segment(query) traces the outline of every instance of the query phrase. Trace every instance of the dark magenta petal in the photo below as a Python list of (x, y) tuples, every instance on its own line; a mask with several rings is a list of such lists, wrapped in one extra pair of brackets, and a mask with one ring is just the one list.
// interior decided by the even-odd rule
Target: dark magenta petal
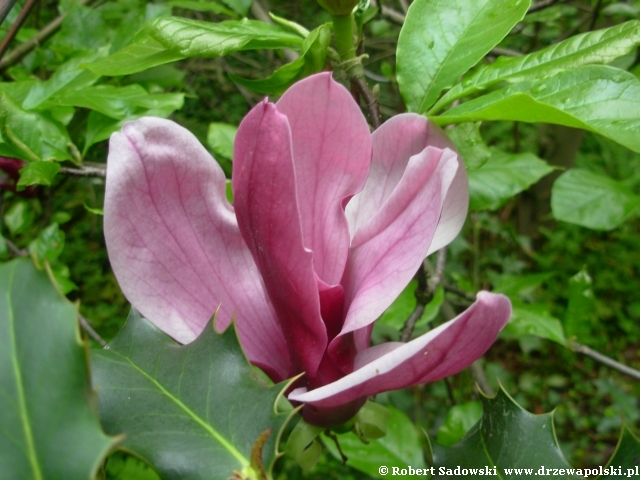
[(294, 168), (291, 146), (291, 135), (287, 119), (275, 106), (265, 101), (256, 106), (243, 120), (237, 133), (234, 148), (233, 183), (234, 203), (241, 233), (253, 256), (262, 276), (264, 284), (275, 310), (290, 349), (292, 362), (296, 372), (306, 371), (311, 377), (315, 376), (327, 344), (327, 335), (321, 316), (319, 293), (313, 266), (313, 253), (304, 246), (298, 204)]

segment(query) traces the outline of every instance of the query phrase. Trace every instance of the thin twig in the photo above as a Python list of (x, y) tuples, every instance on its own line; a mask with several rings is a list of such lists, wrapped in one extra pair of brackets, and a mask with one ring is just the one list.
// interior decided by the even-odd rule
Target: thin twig
[(344, 453), (341, 447), (338, 439), (336, 435), (332, 433), (328, 428), (324, 432), (325, 435), (332, 439), (336, 446), (341, 457), (342, 461), (342, 465), (346, 465), (348, 458)]
[(435, 270), (434, 271), (426, 258), (417, 274), (418, 285), (414, 293), (417, 301), (416, 307), (408, 319), (406, 320), (402, 330), (401, 341), (406, 343), (410, 339), (416, 324), (424, 312), (425, 306), (432, 300), (436, 290), (442, 281), (446, 262), (446, 247), (444, 247), (438, 251)]
[(15, 256), (20, 257), (24, 257), (28, 256), (28, 251), (25, 249), (21, 249), (18, 247), (11, 241), (4, 237), (4, 241), (7, 246)]
[(590, 24), (588, 29), (590, 32), (594, 28), (597, 21), (602, 3), (602, 0), (598, 0), (594, 9)]
[(91, 326), (89, 322), (86, 318), (79, 314), (78, 316), (79, 322), (83, 330), (92, 338), (103, 347), (106, 347), (107, 343)]
[(447, 282), (443, 282), (443, 286), (445, 290), (461, 297), (467, 300), (474, 301), (476, 300), (476, 296), (472, 293), (461, 289), (458, 287)]
[(369, 114), (374, 130), (378, 128), (381, 124), (379, 105), (378, 100), (368, 86), (365, 79), (362, 77), (351, 78), (351, 81), (355, 86), (365, 102), (365, 106)]
[(15, 0), (2, 0), (2, 2), (0, 5), (0, 25), (2, 24), (15, 4)]
[[(34, 49), (49, 39), (61, 27), (62, 23), (66, 17), (67, 13), (64, 13), (50, 22), (28, 41), (21, 44), (5, 55), (0, 62), (0, 72), (1, 72), (19, 62), (20, 60)], [(78, 0), (76, 4), (81, 5), (86, 4), (88, 0)]]
[(100, 166), (90, 166), (84, 165), (78, 168), (72, 168), (64, 167), (60, 168), (59, 173), (72, 176), (83, 177), (95, 177), (106, 178), (106, 164), (104, 167)]
[(568, 347), (574, 351), (585, 355), (609, 367), (633, 378), (640, 381), (640, 371), (625, 365), (592, 349), (591, 348), (569, 340)]
[(4, 54), (20, 29), (24, 23), (26, 19), (38, 0), (27, 0), (14, 23), (13, 23), (5, 36), (0, 44), (0, 60)]
[[(259, 0), (253, 0), (251, 8), (251, 12), (255, 18), (264, 22), (272, 24), (274, 23), (268, 13), (266, 8), (262, 4)], [(289, 63), (299, 58), (299, 54), (297, 52), (287, 49), (282, 50), (284, 56)]]
[(552, 6), (560, 1), (561, 0), (543, 0), (534, 4), (529, 8), (527, 13), (532, 13)]

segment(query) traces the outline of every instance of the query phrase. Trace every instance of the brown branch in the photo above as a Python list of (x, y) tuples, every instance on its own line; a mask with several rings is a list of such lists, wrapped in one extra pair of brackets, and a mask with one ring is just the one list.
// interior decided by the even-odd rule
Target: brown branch
[(588, 30), (589, 31), (593, 30), (597, 21), (600, 11), (600, 9), (602, 5), (602, 0), (598, 0), (593, 12), (590, 24)]
[(84, 331), (92, 338), (104, 348), (107, 344), (107, 343), (91, 326), (88, 320), (80, 314), (78, 314), (79, 323)]
[[(50, 22), (28, 41), (21, 44), (5, 55), (0, 62), (0, 72), (3, 71), (17, 63), (25, 56), (37, 47), (48, 40), (61, 27), (62, 23), (66, 17), (67, 13), (64, 13)], [(78, 0), (78, 5), (83, 5), (88, 3), (87, 0)]]
[(7, 246), (14, 256), (19, 257), (25, 257), (29, 255), (27, 250), (25, 249), (21, 249), (18, 247), (11, 241), (4, 237), (4, 241)]
[(633, 378), (640, 381), (640, 371), (619, 362), (596, 351), (584, 345), (579, 344), (570, 340), (567, 344), (569, 348), (576, 352), (580, 353), (609, 367)]
[(432, 300), (436, 290), (442, 281), (446, 262), (446, 247), (444, 247), (438, 251), (435, 271), (426, 258), (417, 274), (418, 285), (414, 293), (417, 301), (416, 307), (410, 316), (405, 322), (403, 327), (400, 341), (405, 342), (409, 341), (417, 322), (421, 317), (424, 312), (425, 306)]
[(356, 77), (351, 79), (352, 84), (354, 85), (364, 100), (366, 108), (369, 114), (374, 130), (378, 128), (381, 124), (381, 120), (378, 100), (370, 89), (366, 81), (363, 77)]
[(0, 5), (0, 25), (2, 24), (10, 12), (13, 7), (14, 3), (15, 5), (15, 0), (2, 0), (2, 2)]
[(27, 0), (27, 1), (20, 12), (17, 18), (10, 28), (0, 44), (0, 60), (24, 23), (32, 9), (39, 0)]

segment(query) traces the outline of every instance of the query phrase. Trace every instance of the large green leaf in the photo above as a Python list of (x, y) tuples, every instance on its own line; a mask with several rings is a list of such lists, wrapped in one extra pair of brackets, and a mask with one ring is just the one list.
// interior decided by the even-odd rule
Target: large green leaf
[(467, 432), (479, 421), (482, 416), (482, 404), (476, 400), (464, 403), (455, 405), (448, 410), (444, 423), (438, 430), (436, 441), (443, 446), (449, 446), (453, 445), (462, 439)]
[(549, 77), (565, 70), (591, 64), (606, 64), (635, 50), (640, 43), (640, 21), (634, 20), (609, 28), (574, 36), (564, 41), (536, 52), (518, 57), (500, 57), (493, 63), (478, 68), (472, 75), (453, 87), (433, 108), (432, 112), (458, 99), (485, 89), (502, 81), (515, 82), (525, 80), (533, 80)]
[(233, 160), (233, 146), (238, 127), (230, 124), (214, 122), (209, 124), (207, 139), (207, 143), (214, 153), (215, 154), (229, 160)]
[(56, 70), (50, 78), (33, 86), (22, 103), (22, 107), (27, 110), (36, 109), (43, 103), (53, 96), (64, 91), (71, 91), (91, 85), (97, 81), (99, 76), (96, 74), (80, 67), (80, 65), (97, 59), (105, 56), (108, 50), (107, 48), (102, 48), (95, 52), (89, 55), (84, 55), (75, 57), (68, 61)]
[(6, 93), (2, 92), (0, 96), (0, 155), (18, 158), (31, 161), (56, 159), (60, 161), (72, 158), (69, 152), (69, 146), (70, 140), (66, 131), (60, 124), (43, 114), (35, 112), (28, 112), (19, 107)]
[[(348, 458), (347, 464), (376, 478), (386, 478), (380, 471), (380, 466), (387, 466), (390, 474), (394, 468), (406, 468), (408, 464), (415, 468), (425, 469), (425, 462), (419, 434), (412, 422), (404, 413), (392, 407), (387, 407), (391, 414), (387, 423), (387, 434), (381, 438), (370, 440), (368, 444), (364, 444), (357, 435), (351, 432), (344, 434), (338, 435), (340, 447)], [(323, 442), (336, 458), (341, 458), (332, 440), (322, 435)]]
[(463, 123), (456, 126), (447, 132), (448, 135), (462, 157), (465, 166), (467, 170), (473, 170), (482, 167), (492, 155), (492, 151), (485, 143), (481, 135), (480, 130), (481, 121), (474, 123)]
[(470, 206), (471, 211), (486, 210), (495, 210), (504, 204), (508, 199), (525, 190), (549, 173), (553, 171), (552, 167), (532, 153), (509, 154), (498, 150), (493, 150), (491, 156), (481, 168), (468, 171), (469, 180)]
[(406, 104), (410, 111), (424, 113), (435, 102), (442, 91), (452, 86), (458, 78), (485, 56), (488, 52), (504, 38), (517, 22), (523, 18), (530, 4), (530, 0), (415, 0), (410, 8), (399, 37), (397, 55), (398, 70), (397, 74), (399, 87)]
[[(478, 479), (485, 478), (486, 474), (472, 473), (468, 471), (466, 475), (454, 473), (456, 468), (463, 469), (483, 469), (498, 473), (500, 479), (516, 479), (522, 476), (534, 475), (541, 467), (555, 469), (566, 469), (562, 474), (549, 474), (544, 478), (559, 479), (576, 479), (584, 477), (565, 472), (570, 468), (557, 443), (554, 430), (552, 414), (536, 415), (527, 412), (518, 405), (501, 389), (493, 399), (482, 397), (483, 417), (458, 444), (448, 447), (433, 444), (433, 456), (435, 471), (434, 479), (457, 478)], [(525, 471), (519, 469), (531, 469)]]
[(143, 71), (153, 67), (183, 59), (184, 55), (169, 49), (149, 35), (145, 30), (137, 34), (132, 43), (106, 58), (90, 63), (84, 65), (97, 75), (115, 76), (126, 75)]
[(270, 468), (275, 457), (277, 438), (287, 416), (275, 413), (274, 406), (283, 385), (269, 386), (256, 376), (241, 350), (234, 328), (228, 328), (222, 335), (215, 334), (211, 322), (196, 340), (184, 347), (161, 332), (133, 310), (124, 328), (105, 349), (93, 351), (95, 385), (99, 393), (101, 419), (107, 432), (125, 435), (122, 446), (145, 460), (165, 479), (198, 479), (227, 480), (236, 471), (257, 475), (264, 461), (265, 469)]
[(562, 72), (545, 79), (518, 83), (464, 103), (447, 111), (441, 116), (431, 117), (439, 124), (457, 123), (482, 120), (505, 120), (552, 123), (589, 130), (607, 137), (635, 151), (640, 151), (640, 111), (637, 107), (640, 102), (640, 80), (630, 73), (610, 67), (592, 65)]
[(113, 442), (101, 431), (97, 415), (92, 407), (86, 351), (79, 337), (76, 308), (56, 291), (44, 272), (38, 272), (29, 260), (16, 260), (0, 266), (0, 383), (0, 468), (2, 479), (86, 479), (93, 478), (103, 457)]
[(640, 197), (636, 195), (627, 187), (621, 183), (603, 175), (580, 169), (571, 169), (561, 175), (554, 183), (552, 188), (551, 205), (553, 216), (559, 220), (598, 230), (610, 230), (616, 228), (640, 206)]
[(166, 47), (181, 54), (185, 57), (217, 57), (244, 50), (288, 48), (300, 49), (303, 41), (301, 37), (279, 26), (265, 23), (260, 21), (245, 19), (238, 21), (226, 21), (214, 23), (192, 20), (176, 17), (159, 18), (147, 25), (147, 30), (151, 36)]
[(304, 40), (301, 51), (301, 56), (292, 62), (281, 67), (272, 73), (269, 77), (262, 79), (249, 80), (230, 74), (230, 78), (235, 82), (253, 91), (265, 94), (274, 95), (280, 95), (293, 83), (312, 74), (319, 72), (324, 68), (326, 55), (331, 36), (331, 31), (330, 24), (325, 24), (312, 31)]
[(134, 84), (121, 87), (110, 85), (89, 86), (76, 91), (65, 92), (54, 97), (44, 104), (49, 105), (83, 107), (96, 111), (114, 119), (124, 119), (143, 109), (159, 111), (158, 116), (167, 116), (172, 112), (181, 108), (184, 101), (184, 93), (164, 93), (150, 94), (140, 85)]

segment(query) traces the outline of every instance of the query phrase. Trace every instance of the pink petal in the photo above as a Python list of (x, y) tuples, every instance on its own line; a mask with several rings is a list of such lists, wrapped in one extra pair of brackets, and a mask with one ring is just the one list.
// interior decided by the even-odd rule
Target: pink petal
[(304, 246), (301, 228), (291, 147), (291, 135), (286, 117), (277, 110), (276, 106), (265, 101), (256, 106), (243, 120), (237, 133), (234, 148), (233, 183), (234, 199), (240, 230), (256, 262), (290, 348), (292, 363), (296, 372), (305, 371), (313, 377), (317, 370), (327, 343), (327, 335), (320, 313), (320, 302), (317, 283), (313, 267), (313, 253)]
[(349, 375), (326, 386), (306, 392), (302, 389), (296, 389), (288, 396), (289, 400), (309, 404), (323, 408), (330, 408), (350, 402), (365, 396), (434, 381), (459, 372), (485, 353), (494, 342), (499, 332), (508, 322), (511, 312), (511, 305), (507, 297), (486, 292), (479, 292), (475, 303), (466, 311), (457, 317), (422, 336), (406, 344), (381, 345), (360, 353), (356, 360), (356, 365), (364, 365)]
[(348, 255), (349, 241), (348, 225), (343, 210), (344, 200), (359, 192), (365, 184), (371, 158), (371, 137), (368, 125), (361, 111), (347, 90), (331, 78), (331, 73), (326, 72), (311, 76), (293, 85), (277, 103), (278, 111), (287, 116), (291, 130), (297, 189), (301, 193), (298, 200), (305, 246), (313, 251), (314, 269), (321, 280), (330, 285), (339, 283)]
[(225, 329), (235, 311), (241, 341), (250, 360), (262, 366), (276, 378), (286, 378), (289, 372), (287, 347), (260, 281), (259, 273), (249, 251), (241, 238), (233, 210), (225, 198), (225, 177), (220, 167), (190, 132), (170, 121), (156, 118), (145, 118), (124, 125), (121, 133), (116, 133), (111, 137), (108, 161), (104, 223), (105, 236), (112, 268), (127, 299), (147, 318), (166, 333), (184, 344), (192, 341), (203, 329), (219, 305), (218, 326)]
[(380, 210), (358, 229), (352, 241), (352, 246), (342, 284), (345, 289), (345, 301), (349, 306), (342, 334), (362, 328), (374, 321), (394, 300), (411, 279), (425, 257), (437, 226), (446, 193), (458, 167), (457, 156), (453, 151), (427, 147), (422, 153), (411, 157), (403, 176)]
[[(455, 147), (445, 134), (436, 124), (417, 114), (408, 113), (395, 116), (386, 122), (372, 134), (373, 144), (373, 154), (369, 177), (363, 190), (351, 200), (347, 206), (346, 211), (352, 238), (357, 229), (368, 221), (382, 206), (399, 183), (411, 157), (421, 152), (428, 146), (455, 151)], [(445, 200), (440, 221), (428, 252), (430, 254), (448, 244), (457, 236), (465, 221), (468, 207), (468, 182), (465, 168), (459, 168)]]

